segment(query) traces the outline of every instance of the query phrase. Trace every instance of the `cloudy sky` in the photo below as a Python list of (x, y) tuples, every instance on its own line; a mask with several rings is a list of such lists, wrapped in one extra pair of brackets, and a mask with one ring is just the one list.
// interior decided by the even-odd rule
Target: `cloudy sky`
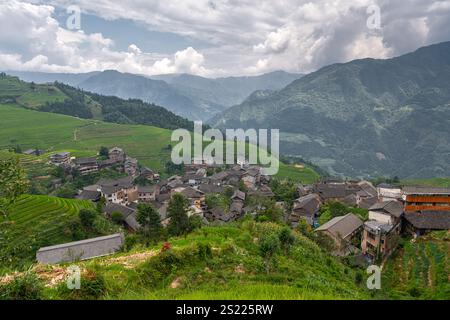
[[(412, 51), (422, 46), (450, 40), (450, 0), (433, 1), (429, 0), (259, 0), (121, 0), (69, 0), (39, 1), (0, 0), (0, 70), (20, 70), (54, 72), (84, 72), (110, 69), (148, 75), (185, 72), (210, 77), (259, 74), (276, 70), (307, 73), (329, 64), (367, 57), (386, 58)], [(76, 11), (77, 6), (81, 11), (78, 30)]]

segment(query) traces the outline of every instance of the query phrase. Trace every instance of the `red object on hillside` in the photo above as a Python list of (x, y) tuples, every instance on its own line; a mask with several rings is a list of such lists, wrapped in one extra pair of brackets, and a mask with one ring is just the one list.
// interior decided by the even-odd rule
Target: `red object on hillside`
[(169, 242), (164, 242), (163, 246), (162, 247), (161, 252), (163, 252), (168, 250), (172, 247), (171, 246)]

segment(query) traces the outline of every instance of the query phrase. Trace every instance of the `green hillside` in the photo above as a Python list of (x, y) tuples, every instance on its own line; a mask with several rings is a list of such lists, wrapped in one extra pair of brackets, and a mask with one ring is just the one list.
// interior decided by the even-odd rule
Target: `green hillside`
[[(9, 147), (18, 145), (24, 150), (28, 148), (40, 148), (48, 152), (61, 151), (70, 151), (75, 156), (95, 155), (101, 146), (111, 147), (118, 146), (124, 149), (129, 155), (137, 158), (141, 164), (148, 166), (160, 171), (164, 170), (164, 165), (170, 158), (170, 152), (167, 147), (170, 143), (171, 131), (155, 127), (140, 125), (122, 125), (93, 120), (80, 119), (63, 115), (29, 110), (12, 105), (0, 105), (0, 149), (5, 149)], [(288, 178), (306, 183), (310, 183), (318, 179), (319, 175), (309, 168), (297, 168), (290, 165), (280, 164), (279, 177)], [(39, 159), (47, 159), (47, 155)]]
[(128, 124), (140, 124), (151, 125), (167, 129), (184, 128), (189, 129), (193, 127), (193, 123), (157, 105), (146, 103), (136, 99), (132, 100), (124, 100), (119, 98), (90, 93), (61, 83), (56, 82), (52, 84), (42, 84), (28, 83), (20, 80), (16, 77), (9, 76), (4, 73), (0, 73), (0, 104), (12, 104), (26, 108), (49, 112), (64, 114), (86, 119), (104, 120), (108, 122)]
[[(83, 298), (106, 299), (366, 299), (371, 296), (363, 287), (363, 271), (346, 266), (325, 252), (317, 244), (295, 232), (295, 242), (288, 252), (278, 249), (270, 261), (268, 269), (260, 253), (260, 240), (270, 235), (275, 237), (279, 234), (281, 226), (270, 223), (256, 223), (252, 221), (245, 221), (235, 225), (216, 227), (205, 227), (184, 237), (170, 239), (171, 250), (161, 253), (160, 249), (163, 243), (148, 249), (136, 250), (80, 263), (81, 267), (87, 272), (85, 280), (90, 279), (102, 279), (98, 293), (80, 290), (68, 292), (63, 284), (46, 290), (46, 297), (52, 299), (78, 299)], [(38, 268), (35, 272), (47, 281), (56, 278), (55, 269)]]
[(12, 208), (7, 221), (4, 217), (0, 217), (0, 271), (5, 267), (11, 268), (16, 267), (23, 269), (29, 264), (33, 262), (35, 257), (35, 253), (40, 247), (68, 242), (72, 240), (71, 223), (76, 220), (79, 210), (83, 208), (92, 208), (92, 203), (87, 201), (83, 201), (45, 196), (35, 196), (27, 195), (20, 198)]

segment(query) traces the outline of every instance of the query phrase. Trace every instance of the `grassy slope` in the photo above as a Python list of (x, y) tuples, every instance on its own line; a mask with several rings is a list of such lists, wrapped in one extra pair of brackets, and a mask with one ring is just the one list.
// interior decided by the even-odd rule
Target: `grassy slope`
[(403, 186), (404, 185), (423, 185), (441, 187), (450, 187), (450, 177), (446, 178), (440, 178), (422, 179), (418, 179), (406, 180), (402, 181)]
[(88, 201), (84, 201), (44, 196), (23, 196), (13, 205), (8, 222), (4, 217), (0, 217), (0, 256), (1, 266), (18, 264), (22, 267), (24, 262), (31, 263), (37, 249), (43, 246), (63, 243), (72, 241), (70, 230), (66, 229), (76, 216), (81, 208), (92, 208), (92, 204)]
[[(136, 158), (143, 164), (161, 171), (165, 163), (170, 157), (170, 153), (166, 148), (170, 141), (171, 131), (164, 129), (149, 126), (137, 125), (122, 125), (92, 120), (85, 120), (63, 115), (27, 110), (14, 105), (0, 105), (0, 149), (19, 144), (23, 149), (30, 148), (40, 148), (55, 151), (71, 151), (76, 156), (95, 155), (101, 146), (111, 147), (116, 146), (122, 147), (127, 153)], [(279, 176), (289, 178), (306, 183), (310, 183), (316, 180), (319, 176), (309, 168), (303, 169), (281, 164)]]
[[(178, 263), (161, 265), (159, 269), (168, 272), (156, 282), (149, 281), (148, 275), (156, 273), (148, 267), (160, 257), (159, 249), (161, 244), (150, 250), (131, 252), (85, 262), (81, 262), (82, 267), (95, 270), (106, 279), (107, 293), (101, 298), (110, 299), (363, 299), (368, 298), (368, 293), (362, 288), (355, 284), (355, 272), (321, 250), (317, 245), (301, 235), (296, 234), (296, 242), (289, 255), (279, 252), (275, 258), (276, 262), (269, 273), (266, 272), (262, 259), (259, 254), (257, 238), (281, 228), (269, 223), (246, 222), (241, 226), (205, 227), (187, 236), (170, 240), (173, 252), (182, 257)], [(211, 258), (203, 259), (199, 257), (197, 247), (199, 243), (211, 245), (213, 254)], [(64, 298), (57, 289), (50, 289), (47, 293), (50, 298)], [(179, 286), (175, 288), (170, 287), (175, 279)]]
[(409, 241), (404, 244), (403, 248), (398, 250), (396, 254), (389, 260), (383, 271), (382, 288), (389, 297), (397, 299), (410, 299), (414, 298), (425, 299), (450, 299), (449, 265), (450, 245), (450, 235), (446, 230), (429, 234), (420, 238), (415, 241)]
[(45, 84), (32, 84), (21, 81), (17, 78), (11, 77), (0, 77), (0, 99), (5, 98), (14, 97), (17, 103), (28, 108), (36, 108), (48, 102), (52, 102), (63, 101), (67, 98), (64, 93), (54, 86)]

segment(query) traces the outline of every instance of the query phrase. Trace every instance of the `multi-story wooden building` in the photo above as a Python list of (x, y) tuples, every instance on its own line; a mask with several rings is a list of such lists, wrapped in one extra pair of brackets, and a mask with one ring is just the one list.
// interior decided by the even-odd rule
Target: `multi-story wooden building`
[(50, 155), (50, 160), (53, 164), (57, 165), (61, 165), (70, 164), (71, 160), (70, 152), (59, 152), (61, 153), (57, 153)]
[(403, 187), (403, 200), (405, 204), (405, 212), (415, 212), (424, 210), (425, 211), (450, 211), (450, 188), (426, 187)]

